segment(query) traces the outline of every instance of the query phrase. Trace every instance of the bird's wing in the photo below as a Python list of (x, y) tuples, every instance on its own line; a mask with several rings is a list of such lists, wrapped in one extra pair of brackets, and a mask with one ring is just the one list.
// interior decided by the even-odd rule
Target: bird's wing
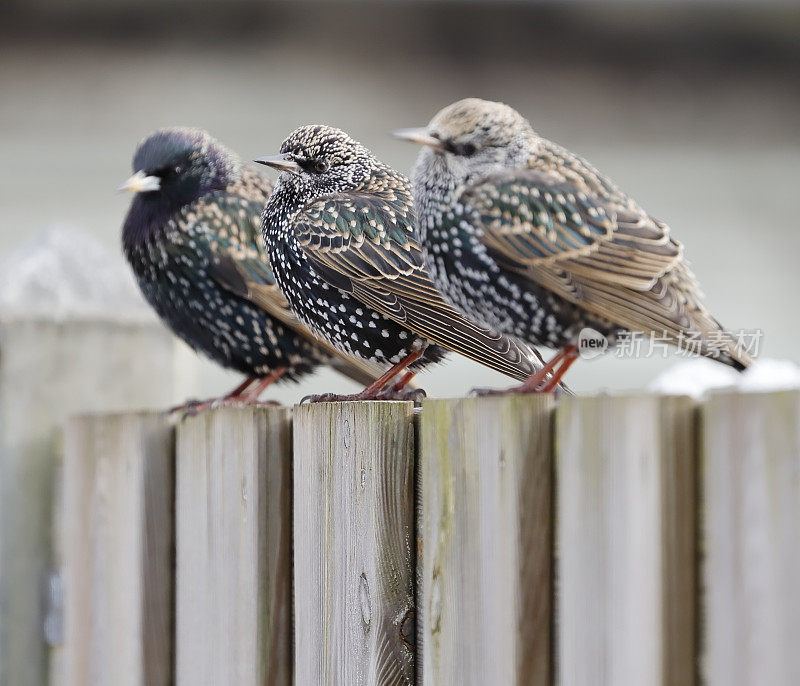
[(586, 277), (639, 290), (646, 290), (682, 259), (683, 247), (670, 236), (668, 227), (655, 221), (633, 204), (604, 200), (589, 190), (544, 172), (522, 169), (502, 172), (485, 177), (465, 190), (462, 196), (464, 204), (478, 213), (485, 236), (484, 241), (492, 251), (515, 263), (533, 267), (555, 266)]
[(208, 255), (207, 269), (209, 274), (221, 287), (251, 303), (330, 354), (329, 364), (338, 371), (360, 384), (368, 385), (382, 374), (383, 370), (380, 366), (343, 353), (327, 342), (318, 338), (295, 317), (274, 279), (260, 232), (260, 219), (261, 203), (226, 193), (217, 193), (204, 200), (205, 208), (195, 208), (195, 216), (203, 216), (211, 212), (219, 215), (219, 221), (214, 224), (223, 228), (204, 233)]
[[(592, 313), (609, 319), (627, 329), (669, 336), (675, 343), (689, 332), (697, 332), (704, 338), (721, 335), (723, 329), (704, 307), (698, 282), (683, 258), (683, 246), (671, 236), (667, 225), (652, 218), (622, 194), (604, 194), (554, 174), (527, 169), (516, 169), (489, 175), (464, 190), (449, 221), (455, 225), (464, 220), (476, 222), (483, 232), (482, 241), (497, 260)], [(745, 365), (750, 362), (728, 337), (722, 344), (723, 352)]]
[(444, 301), (424, 268), (419, 244), (415, 236), (412, 205), (408, 194), (387, 190), (380, 194), (347, 193), (325, 198), (310, 204), (296, 218), (295, 231), (300, 245), (319, 275), (332, 285), (350, 293), (368, 306), (430, 340), (509, 376), (523, 380), (536, 370), (536, 353), (527, 345), (472, 323)]

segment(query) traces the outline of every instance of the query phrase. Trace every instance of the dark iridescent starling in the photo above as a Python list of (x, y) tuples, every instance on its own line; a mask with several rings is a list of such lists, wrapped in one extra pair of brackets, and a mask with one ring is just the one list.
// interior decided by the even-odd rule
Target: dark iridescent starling
[(275, 283), (260, 237), (260, 214), (272, 187), (267, 177), (243, 164), (235, 155), (201, 129), (171, 128), (157, 131), (139, 143), (133, 162), (134, 175), (119, 189), (136, 192), (122, 230), (122, 246), (144, 296), (174, 333), (195, 349), (221, 365), (247, 375), (248, 379), (224, 399), (253, 401), (268, 384), (281, 378), (294, 380), (321, 364), (329, 364), (363, 384), (372, 380), (381, 372), (355, 358), (348, 358), (315, 337), (295, 319)]
[[(383, 365), (392, 365), (391, 374), (408, 367), (415, 369), (441, 358), (445, 347), (515, 378), (525, 378), (536, 370), (534, 352), (527, 346), (471, 322), (444, 302), (425, 270), (415, 231), (415, 218), (409, 182), (405, 177), (376, 159), (369, 150), (342, 131), (328, 126), (303, 126), (284, 140), (279, 155), (256, 160), (283, 171), (263, 212), (263, 231), (276, 280), (296, 315), (312, 330), (343, 351)], [(357, 397), (374, 397), (375, 385)]]
[[(699, 352), (742, 370), (751, 361), (703, 306), (699, 286), (684, 258), (682, 245), (672, 236), (667, 225), (654, 218), (585, 160), (538, 135), (520, 114), (504, 104), (468, 98), (440, 110), (426, 128), (396, 132), (396, 136), (424, 145), (412, 175), (425, 263), (438, 288), (455, 308), (488, 326), (531, 343), (563, 349), (556, 362), (564, 361), (559, 376), (574, 359), (580, 331), (588, 326), (604, 335), (613, 343), (622, 331), (650, 333), (676, 345), (694, 337)], [(536, 384), (528, 383), (522, 389), (535, 390)]]

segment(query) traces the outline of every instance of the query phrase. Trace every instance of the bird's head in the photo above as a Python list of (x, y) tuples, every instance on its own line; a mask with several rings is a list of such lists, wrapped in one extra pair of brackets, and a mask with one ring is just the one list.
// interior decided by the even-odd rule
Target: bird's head
[(396, 131), (394, 136), (423, 146), (414, 171), (415, 180), (421, 174), (442, 174), (454, 177), (460, 182), (473, 175), (484, 174), (504, 168), (519, 166), (527, 157), (534, 134), (529, 123), (517, 111), (505, 104), (473, 98), (468, 98), (454, 103), (439, 111), (426, 127)]
[(137, 193), (139, 202), (156, 204), (176, 209), (199, 198), (210, 191), (224, 188), (235, 174), (238, 164), (234, 155), (206, 132), (196, 128), (175, 127), (158, 130), (139, 143), (133, 158), (133, 174), (118, 190)]
[(255, 162), (269, 166), (281, 172), (276, 191), (282, 187), (290, 189), (298, 200), (306, 202), (322, 196), (362, 189), (368, 184), (377, 163), (370, 151), (342, 130), (324, 125), (306, 125), (295, 130), (282, 143), (279, 154), (258, 158)]

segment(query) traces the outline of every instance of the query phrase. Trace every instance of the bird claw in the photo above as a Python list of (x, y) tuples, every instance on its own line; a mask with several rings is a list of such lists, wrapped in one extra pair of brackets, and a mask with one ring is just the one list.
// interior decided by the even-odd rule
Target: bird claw
[(420, 404), (427, 395), (424, 389), (420, 388), (406, 388), (400, 389), (390, 388), (381, 391), (375, 398), (375, 400), (413, 401), (416, 405)]
[(420, 388), (408, 389), (397, 389), (391, 387), (379, 390), (377, 393), (370, 393), (368, 394), (363, 392), (349, 395), (330, 393), (309, 395), (305, 396), (301, 399), (300, 404), (326, 402), (380, 401), (413, 401), (415, 405), (420, 403), (422, 399), (427, 396), (424, 390)]
[(306, 403), (333, 402), (341, 402), (361, 399), (356, 397), (356, 395), (344, 395), (332, 393), (325, 393), (323, 394), (312, 394), (304, 396), (299, 403), (301, 405)]
[(525, 384), (504, 389), (478, 388), (471, 389), (470, 394), (479, 397), (491, 397), (524, 394), (538, 394), (546, 392), (543, 388), (544, 382), (535, 388), (526, 387)]
[(183, 403), (172, 407), (164, 411), (164, 414), (168, 416), (180, 413), (182, 413), (182, 418), (189, 416), (194, 416), (200, 412), (210, 408), (211, 400), (206, 401), (202, 401), (195, 399), (190, 399)]
[(278, 407), (282, 405), (276, 401), (260, 401), (257, 399), (247, 399), (237, 398), (221, 397), (201, 401), (194, 399), (189, 400), (182, 404), (172, 407), (165, 412), (166, 416), (181, 413), (181, 420), (215, 409), (226, 407)]

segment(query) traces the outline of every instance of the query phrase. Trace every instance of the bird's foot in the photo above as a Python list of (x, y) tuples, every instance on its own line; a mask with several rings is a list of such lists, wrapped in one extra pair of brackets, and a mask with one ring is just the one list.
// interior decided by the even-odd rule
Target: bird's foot
[(539, 394), (557, 391), (557, 397), (564, 391), (559, 391), (561, 379), (572, 364), (578, 358), (577, 347), (570, 345), (557, 354), (553, 359), (532, 375), (521, 385), (502, 390), (486, 389), (473, 389), (472, 393), (480, 397), (491, 396), (501, 396), (515, 394)]
[(172, 407), (164, 411), (165, 415), (183, 414), (183, 416), (190, 416), (210, 408), (210, 403), (214, 400), (209, 400), (203, 401), (195, 399), (189, 399), (183, 403)]
[(345, 395), (341, 394), (329, 393), (305, 396), (300, 402), (300, 404), (308, 403), (331, 402), (378, 401), (387, 401), (391, 400), (398, 401), (414, 401), (416, 405), (425, 397), (425, 393), (424, 389), (416, 388), (395, 388), (395, 385), (390, 387), (368, 392), (363, 391), (358, 393)]
[(360, 400), (363, 398), (356, 397), (360, 394), (345, 395), (332, 393), (325, 393), (323, 394), (313, 394), (304, 396), (300, 402), (301, 405), (307, 403), (334, 402), (344, 402), (349, 401)]
[(503, 396), (521, 394), (539, 394), (547, 392), (543, 383), (535, 387), (523, 384), (505, 389), (477, 388), (473, 388), (469, 393), (478, 397), (486, 397)]
[(202, 401), (193, 399), (169, 409), (164, 413), (168, 415), (181, 414), (181, 419), (194, 416), (207, 411), (220, 408), (233, 407), (241, 408), (244, 407), (271, 407), (280, 406), (280, 403), (276, 401), (260, 401), (256, 398), (232, 397), (225, 396), (217, 398), (213, 398)]
[(393, 386), (380, 392), (375, 399), (380, 400), (413, 401), (415, 405), (420, 405), (422, 401), (426, 396), (425, 390), (421, 388), (397, 388)]
[[(421, 349), (412, 352), (359, 393), (348, 395), (330, 393), (305, 396), (300, 403), (369, 401), (374, 400), (413, 400), (416, 406), (425, 395), (424, 389), (407, 387), (417, 372), (407, 370), (407, 367), (421, 357), (425, 349)], [(405, 372), (399, 380), (394, 381), (399, 374), (405, 370)]]

